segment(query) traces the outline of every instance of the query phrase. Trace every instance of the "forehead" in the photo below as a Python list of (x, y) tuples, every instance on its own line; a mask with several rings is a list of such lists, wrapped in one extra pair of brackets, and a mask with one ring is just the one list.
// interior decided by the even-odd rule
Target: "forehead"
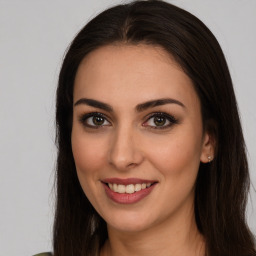
[(74, 101), (82, 97), (91, 98), (107, 102), (114, 105), (116, 101), (125, 100), (129, 100), (130, 105), (135, 105), (141, 102), (151, 100), (157, 98), (172, 97), (178, 100), (187, 102), (187, 104), (194, 104), (199, 101), (194, 89), (192, 81), (183, 71), (171, 55), (159, 47), (148, 45), (108, 45), (95, 50), (85, 57), (79, 66), (75, 80), (74, 95)]

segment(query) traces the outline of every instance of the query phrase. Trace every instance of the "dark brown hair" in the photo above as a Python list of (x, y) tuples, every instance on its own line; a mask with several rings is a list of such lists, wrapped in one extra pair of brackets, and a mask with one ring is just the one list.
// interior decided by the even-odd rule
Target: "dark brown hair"
[(207, 255), (212, 256), (222, 255), (229, 256), (248, 256), (256, 255), (253, 242), (253, 237), (248, 228), (246, 222), (245, 211), (249, 186), (249, 177), (244, 140), (231, 79), (225, 58), (217, 41), (211, 32), (201, 21), (191, 14), (175, 6), (162, 1), (136, 1), (129, 4), (119, 5), (103, 12), (88, 23), (77, 35), (71, 44), (67, 52), (60, 72), (57, 92), (56, 115), (58, 155), (56, 181), (57, 189), (56, 208), (54, 228), (54, 256), (67, 256), (98, 255), (100, 249), (107, 238), (106, 223), (97, 213), (89, 202), (80, 186), (77, 176), (71, 146), (71, 139), (73, 100), (73, 89), (74, 81), (79, 64), (87, 54), (102, 46), (115, 43), (132, 44), (146, 44), (160, 46), (173, 57), (192, 81), (201, 102), (202, 114), (204, 128), (209, 130), (216, 143), (215, 160), (210, 164), (201, 164), (199, 170), (196, 186), (195, 197), (195, 215), (198, 228), (205, 238)]

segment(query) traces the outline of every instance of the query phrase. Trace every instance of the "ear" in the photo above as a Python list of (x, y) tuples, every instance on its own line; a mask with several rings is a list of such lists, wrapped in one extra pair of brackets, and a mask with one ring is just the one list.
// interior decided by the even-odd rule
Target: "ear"
[(202, 163), (206, 163), (210, 162), (214, 159), (215, 151), (215, 137), (208, 133), (210, 132), (205, 132), (203, 139), (202, 149), (201, 154), (200, 160)]

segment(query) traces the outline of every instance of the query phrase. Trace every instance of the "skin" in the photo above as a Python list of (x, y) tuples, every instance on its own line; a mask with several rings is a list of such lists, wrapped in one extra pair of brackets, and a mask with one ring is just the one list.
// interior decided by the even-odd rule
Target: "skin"
[[(79, 180), (84, 192), (96, 210), (107, 223), (109, 238), (101, 251), (101, 255), (168, 255), (176, 256), (195, 255), (204, 255), (204, 241), (196, 226), (194, 212), (194, 188), (200, 162), (208, 162), (207, 157), (213, 155), (212, 144), (209, 134), (203, 131), (200, 102), (190, 79), (168, 53), (159, 47), (142, 45), (130, 45), (121, 44), (101, 47), (87, 55), (79, 66), (74, 85), (74, 102), (73, 115), (72, 138), (72, 148)], [(158, 181), (151, 193), (140, 201), (133, 204), (121, 204), (114, 202), (107, 196), (101, 180), (115, 177), (124, 178), (138, 178)], [(171, 98), (183, 104), (170, 103), (146, 109), (138, 113), (136, 106), (145, 102), (165, 98)], [(164, 129), (160, 129), (149, 115), (159, 112), (174, 116), (177, 122), (173, 123), (165, 119)], [(77, 103), (82, 98), (93, 99), (111, 105), (112, 112), (82, 103)], [(84, 118), (84, 115), (92, 112), (98, 112), (103, 114), (103, 124), (96, 126), (92, 118)]]

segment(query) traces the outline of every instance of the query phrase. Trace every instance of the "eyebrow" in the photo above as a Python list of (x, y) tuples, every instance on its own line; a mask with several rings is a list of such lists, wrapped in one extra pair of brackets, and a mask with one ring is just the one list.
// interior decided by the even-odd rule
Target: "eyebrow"
[(96, 100), (84, 98), (82, 98), (78, 100), (74, 105), (75, 106), (83, 104), (97, 108), (104, 110), (108, 112), (113, 112), (113, 108), (109, 105), (107, 104)]
[[(146, 103), (138, 104), (135, 108), (137, 112), (141, 112), (154, 107), (169, 104), (176, 104), (184, 108), (185, 108), (185, 105), (181, 102), (177, 100), (169, 98), (164, 98), (162, 99), (158, 99), (145, 102)], [(108, 112), (113, 112), (113, 108), (108, 104), (101, 102), (97, 100), (90, 99), (84, 98), (82, 98), (78, 100), (74, 105), (75, 106), (83, 104), (97, 108), (104, 110)]]
[(152, 108), (154, 107), (163, 105), (168, 104), (176, 104), (184, 108), (185, 108), (185, 105), (181, 102), (177, 100), (169, 98), (164, 98), (162, 99), (158, 99), (150, 101), (137, 105), (136, 108), (137, 112), (141, 112), (147, 110), (148, 108)]

